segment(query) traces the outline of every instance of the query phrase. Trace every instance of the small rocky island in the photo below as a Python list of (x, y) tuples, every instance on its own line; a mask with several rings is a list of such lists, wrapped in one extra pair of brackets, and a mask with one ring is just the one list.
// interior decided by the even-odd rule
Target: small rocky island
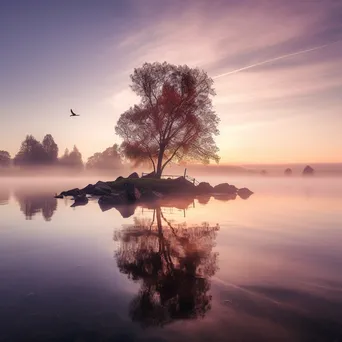
[(153, 174), (149, 174), (140, 178), (138, 174), (135, 172), (126, 178), (122, 177), (118, 177), (115, 181), (99, 181), (95, 184), (90, 184), (81, 189), (77, 188), (61, 192), (56, 198), (62, 198), (68, 196), (73, 197), (75, 202), (72, 206), (84, 205), (88, 203), (88, 194), (92, 197), (98, 197), (98, 202), (102, 210), (114, 207), (158, 201), (167, 198), (190, 197), (193, 199), (205, 196), (208, 197), (214, 196), (219, 198), (219, 196), (228, 197), (233, 200), (238, 196), (245, 200), (254, 193), (246, 188), (238, 188), (227, 183), (220, 184), (213, 187), (208, 182), (202, 182), (196, 185), (183, 177), (179, 177), (174, 179), (161, 179), (153, 177)]

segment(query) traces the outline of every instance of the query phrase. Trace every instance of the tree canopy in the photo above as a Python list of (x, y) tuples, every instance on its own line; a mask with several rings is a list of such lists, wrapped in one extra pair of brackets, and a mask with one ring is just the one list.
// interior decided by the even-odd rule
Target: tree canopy
[(9, 167), (11, 163), (11, 158), (9, 152), (2, 150), (0, 150), (0, 167)]
[[(61, 158), (58, 158), (59, 149), (57, 144), (51, 134), (46, 134), (41, 142), (36, 139), (33, 135), (27, 135), (22, 143), (19, 150), (13, 159), (13, 165), (18, 166), (21, 168), (36, 166), (38, 167), (43, 166), (60, 166), (77, 169), (83, 168), (82, 154), (75, 145), (70, 153), (67, 148)], [(11, 158), (9, 152), (0, 150), (0, 167), (8, 167), (11, 163)], [(103, 152), (104, 156), (110, 155), (110, 148)], [(116, 156), (119, 154), (117, 145), (115, 145)]]
[(19, 151), (16, 155), (14, 159), (14, 164), (20, 166), (27, 166), (31, 165), (44, 164), (46, 161), (46, 153), (41, 143), (37, 140), (31, 135), (27, 135), (25, 139), (21, 144)]
[(56, 163), (58, 160), (58, 147), (53, 138), (51, 135), (52, 134), (46, 134), (42, 142), (42, 145), (44, 150), (46, 154), (46, 162), (52, 164), (52, 163)]
[(79, 169), (82, 169), (83, 167), (82, 155), (76, 146), (74, 146), (72, 152), (71, 150), (70, 154), (68, 149), (65, 150), (64, 154), (60, 159), (60, 165), (67, 167)]
[(215, 95), (213, 87), (213, 80), (203, 71), (197, 68), (190, 68), (186, 65), (178, 66), (165, 63), (146, 63), (140, 68), (136, 68), (131, 76), (131, 88), (141, 99), (140, 104), (134, 106), (121, 115), (115, 128), (116, 133), (123, 139), (121, 147), (123, 154), (137, 165), (147, 162), (151, 163), (156, 174), (160, 177), (166, 165), (173, 160), (179, 162), (183, 160), (197, 161), (208, 163), (212, 160), (218, 162), (219, 158), (217, 154), (218, 150), (213, 137), (219, 134), (218, 127), (219, 119), (213, 109), (211, 97)]

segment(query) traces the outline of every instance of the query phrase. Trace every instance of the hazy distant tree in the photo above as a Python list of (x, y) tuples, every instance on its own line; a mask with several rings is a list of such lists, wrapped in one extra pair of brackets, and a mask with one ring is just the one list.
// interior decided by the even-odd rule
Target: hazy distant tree
[(74, 168), (83, 168), (82, 154), (79, 151), (75, 145), (73, 148), (73, 149), (69, 155), (69, 165)]
[(41, 143), (35, 139), (32, 135), (27, 135), (25, 139), (22, 143), (19, 151), (16, 155), (14, 159), (14, 164), (19, 166), (40, 165), (46, 163), (46, 153)]
[(288, 176), (292, 175), (292, 169), (291, 168), (287, 168), (286, 170), (285, 168), (284, 174)]
[(180, 161), (184, 159), (200, 161), (207, 164), (212, 160), (218, 162), (219, 158), (217, 154), (218, 150), (213, 137), (219, 134), (217, 127), (219, 119), (212, 107), (211, 96), (214, 96), (213, 81), (204, 71), (186, 66), (178, 66), (165, 63), (146, 63), (140, 68), (135, 69), (131, 77), (132, 83), (131, 88), (141, 99), (140, 104), (132, 107), (121, 115), (115, 128), (116, 133), (124, 140), (121, 146), (124, 155), (138, 164), (148, 161), (152, 164), (155, 173), (160, 177), (166, 165), (173, 160)]
[(67, 158), (67, 166), (69, 167), (78, 169), (83, 167), (82, 155), (81, 154), (76, 146), (74, 146), (72, 151), (69, 154)]
[(120, 158), (119, 148), (117, 144), (114, 144), (113, 147), (108, 148), (102, 152), (95, 153), (94, 155), (89, 158), (86, 164), (86, 168), (89, 169), (116, 169), (121, 167), (122, 165), (121, 156)]
[(58, 156), (58, 147), (53, 138), (50, 134), (46, 134), (42, 142), (42, 145), (46, 153), (46, 162), (49, 164), (53, 164), (57, 162)]
[(62, 155), (59, 159), (59, 164), (63, 166), (66, 166), (67, 165), (67, 161), (69, 156), (69, 150), (67, 147), (64, 152), (63, 157)]
[(77, 169), (82, 169), (84, 165), (83, 166), (82, 156), (76, 146), (74, 146), (72, 152), (71, 150), (70, 154), (68, 149), (65, 149), (65, 151), (63, 155), (59, 160), (59, 164), (62, 166)]
[(315, 171), (311, 166), (307, 165), (302, 172), (302, 174), (306, 176), (308, 175), (312, 175), (316, 172)]
[(11, 158), (9, 152), (2, 150), (0, 150), (0, 167), (9, 167), (11, 163)]

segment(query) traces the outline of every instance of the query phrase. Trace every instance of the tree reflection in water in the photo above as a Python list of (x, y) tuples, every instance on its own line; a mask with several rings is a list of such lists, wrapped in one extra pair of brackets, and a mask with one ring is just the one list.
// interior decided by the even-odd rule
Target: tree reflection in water
[(10, 189), (2, 184), (1, 183), (0, 190), (0, 205), (4, 205), (8, 204), (10, 196)]
[(50, 221), (54, 213), (57, 209), (57, 200), (49, 193), (45, 194), (43, 193), (37, 194), (33, 194), (29, 192), (22, 191), (16, 190), (14, 193), (15, 197), (19, 203), (21, 212), (23, 212), (27, 220), (31, 220), (36, 214), (41, 212), (43, 217), (44, 217), (45, 221)]
[(211, 309), (210, 280), (217, 270), (218, 253), (212, 251), (219, 226), (210, 227), (206, 222), (199, 226), (189, 227), (185, 224), (174, 225), (166, 219), (159, 207), (153, 211), (153, 218), (149, 220), (135, 218), (135, 224), (115, 233), (114, 238), (119, 244), (115, 254), (119, 270), (133, 280), (142, 283), (138, 294), (130, 304), (130, 316), (132, 320), (140, 322), (142, 326), (162, 326), (178, 319), (193, 319), (204, 317), (207, 311)]

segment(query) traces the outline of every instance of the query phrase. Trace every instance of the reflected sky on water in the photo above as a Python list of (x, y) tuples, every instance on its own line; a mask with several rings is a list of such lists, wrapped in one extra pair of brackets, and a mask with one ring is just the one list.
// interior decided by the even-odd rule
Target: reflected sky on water
[(53, 199), (54, 192), (88, 184), (88, 180), (37, 183), (0, 181), (0, 314), (1, 324), (0, 341), (169, 341), (173, 340), (260, 341), (337, 341), (342, 338), (342, 248), (342, 187), (338, 179), (258, 178), (246, 177), (232, 180), (238, 187), (247, 186), (256, 193), (247, 199), (203, 197), (194, 200), (187, 198), (165, 201), (159, 206), (118, 208), (102, 211), (96, 200), (91, 199), (86, 206), (71, 208), (72, 199)]

